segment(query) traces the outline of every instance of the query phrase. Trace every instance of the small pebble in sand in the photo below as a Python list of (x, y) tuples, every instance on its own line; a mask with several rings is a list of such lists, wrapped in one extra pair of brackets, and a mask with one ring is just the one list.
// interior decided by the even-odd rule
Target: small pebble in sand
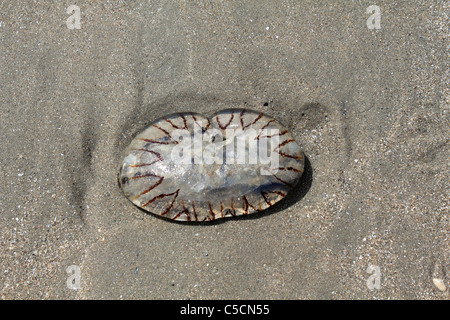
[(434, 285), (441, 291), (445, 291), (446, 289), (446, 287), (442, 279), (434, 278), (433, 281)]

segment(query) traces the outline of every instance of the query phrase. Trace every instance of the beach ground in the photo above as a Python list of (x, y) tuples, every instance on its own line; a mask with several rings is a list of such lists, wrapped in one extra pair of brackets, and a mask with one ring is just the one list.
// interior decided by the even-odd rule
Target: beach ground
[[(0, 170), (0, 294), (2, 299), (449, 299), (449, 114), (448, 3), (428, 0), (396, 2), (384, 1), (151, 1), (5, 1), (0, 2)], [(228, 107), (244, 107), (263, 112), (282, 122), (292, 133), (306, 154), (310, 166), (293, 199), (252, 218), (235, 219), (204, 225), (188, 225), (164, 221), (137, 209), (123, 196), (116, 180), (125, 147), (144, 126), (167, 113), (190, 111), (208, 115)], [(432, 279), (440, 279), (447, 288), (441, 291)]]

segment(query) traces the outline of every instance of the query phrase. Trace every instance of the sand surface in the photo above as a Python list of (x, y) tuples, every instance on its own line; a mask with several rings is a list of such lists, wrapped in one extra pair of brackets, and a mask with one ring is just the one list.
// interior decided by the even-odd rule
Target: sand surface
[[(0, 1), (0, 296), (4, 299), (398, 299), (448, 299), (449, 275), (449, 53), (448, 6), (445, 1), (307, 1), (8, 1)], [(244, 107), (264, 112), (280, 121), (291, 131), (308, 158), (308, 168), (298, 190), (286, 201), (255, 218), (237, 219), (206, 225), (187, 225), (168, 222), (138, 210), (122, 195), (116, 180), (124, 148), (146, 124), (171, 112), (192, 111), (207, 115), (228, 107)], [(381, 29), (368, 29), (366, 8), (375, 3), (381, 8)], [(66, 8), (77, 4), (81, 13), (80, 29), (68, 29)], [(78, 290), (67, 284), (69, 265), (80, 269), (81, 282)], [(441, 292), (432, 281), (440, 278), (448, 288)]]

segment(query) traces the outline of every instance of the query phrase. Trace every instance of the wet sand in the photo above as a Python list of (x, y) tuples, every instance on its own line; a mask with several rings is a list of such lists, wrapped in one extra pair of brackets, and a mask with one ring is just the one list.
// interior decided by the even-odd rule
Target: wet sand
[[(210, 1), (199, 3), (192, 1), (5, 1), (0, 3), (0, 171), (0, 296), (4, 299), (448, 299), (449, 275), (449, 139), (448, 8), (440, 1), (377, 2), (381, 10), (381, 29), (368, 29), (366, 8), (375, 3), (367, 1)], [(208, 115), (228, 107), (245, 107), (271, 115), (285, 125), (293, 134), (308, 158), (308, 170), (298, 189), (287, 200), (257, 216), (202, 225), (189, 225), (168, 222), (140, 211), (122, 195), (116, 180), (124, 148), (145, 125), (168, 113), (190, 111)], [(80, 6), (80, 28), (68, 29), (66, 9), (73, 4)], [(82, 279), (77, 290), (67, 284), (69, 266), (77, 266)], [(440, 278), (448, 288), (442, 292), (432, 281)]]

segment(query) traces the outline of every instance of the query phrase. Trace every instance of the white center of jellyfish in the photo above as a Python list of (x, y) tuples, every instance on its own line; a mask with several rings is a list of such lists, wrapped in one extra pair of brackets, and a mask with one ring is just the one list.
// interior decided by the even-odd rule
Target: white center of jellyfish
[(179, 198), (189, 200), (205, 200), (214, 201), (220, 199), (234, 197), (247, 194), (259, 188), (264, 188), (264, 184), (269, 182), (264, 176), (276, 171), (279, 166), (278, 160), (279, 154), (273, 151), (274, 146), (278, 146), (278, 138), (274, 144), (273, 139), (261, 138), (255, 139), (257, 135), (249, 135), (248, 131), (238, 130), (229, 130), (226, 134), (226, 139), (220, 135), (215, 135), (210, 132), (202, 135), (201, 140), (186, 136), (177, 146), (169, 145), (156, 146), (155, 150), (163, 155), (164, 161), (155, 163), (151, 168), (151, 172), (164, 178), (164, 184), (168, 191), (180, 189)]

